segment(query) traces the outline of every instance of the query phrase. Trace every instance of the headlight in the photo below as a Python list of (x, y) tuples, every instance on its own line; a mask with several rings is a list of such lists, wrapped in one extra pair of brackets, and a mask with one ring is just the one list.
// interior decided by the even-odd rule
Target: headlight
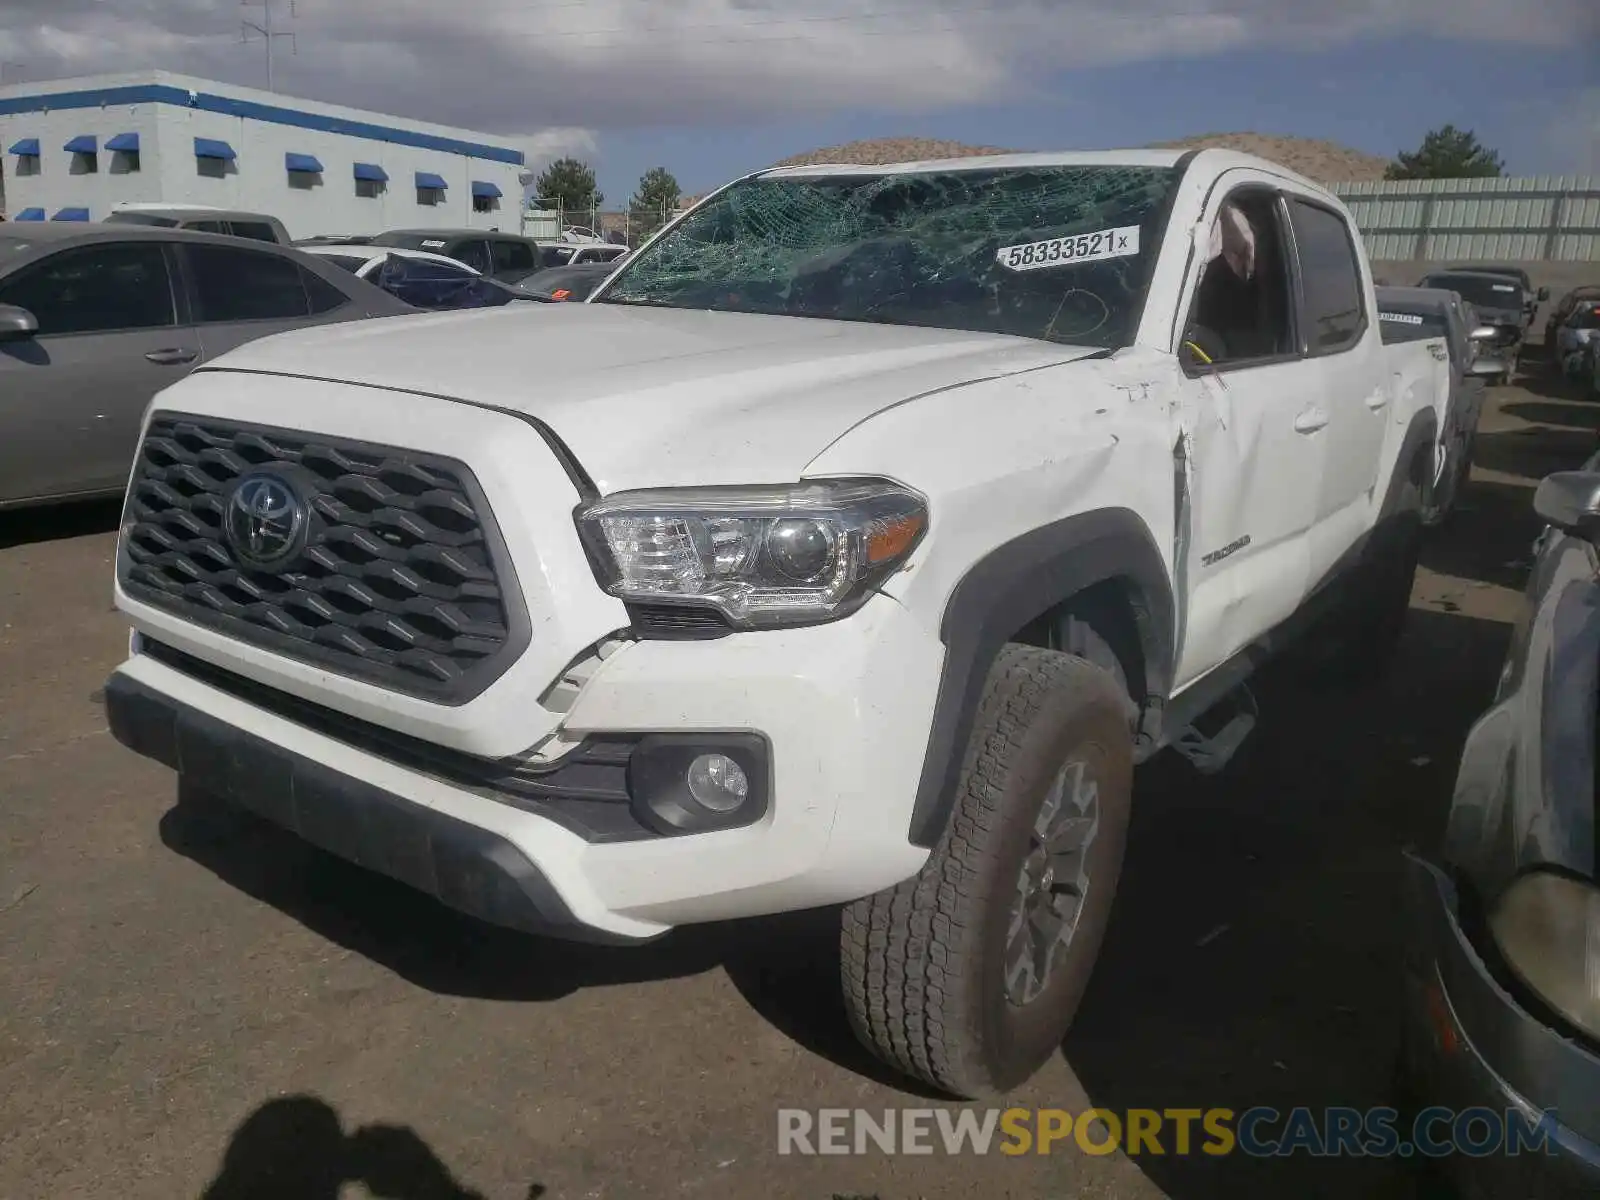
[(1600, 889), (1591, 883), (1548, 872), (1534, 872), (1516, 881), (1506, 892), (1489, 918), (1490, 930), (1503, 958), (1523, 983), (1549, 1007), (1590, 1036), (1600, 1040)]
[(819, 480), (785, 486), (655, 490), (619, 493), (578, 509), (577, 522), (603, 588), (626, 601), (700, 605), (717, 609), (731, 624), (746, 628), (823, 622), (853, 612), (887, 576), (902, 567), (928, 528), (927, 502), (918, 494), (886, 480)]

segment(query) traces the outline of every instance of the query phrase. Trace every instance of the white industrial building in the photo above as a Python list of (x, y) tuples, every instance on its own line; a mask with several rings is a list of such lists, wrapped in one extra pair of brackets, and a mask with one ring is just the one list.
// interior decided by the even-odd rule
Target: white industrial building
[(515, 231), (521, 224), (524, 153), (487, 135), (162, 72), (141, 72), (0, 87), (0, 168), (6, 217), (11, 220), (99, 220), (125, 202), (207, 205), (267, 213), (280, 218), (295, 238), (326, 234), (359, 234), (406, 227), (469, 227)]

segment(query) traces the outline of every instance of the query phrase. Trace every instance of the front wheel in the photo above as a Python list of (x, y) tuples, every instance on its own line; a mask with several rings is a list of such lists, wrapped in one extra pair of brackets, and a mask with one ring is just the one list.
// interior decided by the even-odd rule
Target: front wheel
[(1103, 938), (1123, 859), (1131, 800), (1132, 750), (1125, 694), (1107, 671), (1080, 658), (1036, 647), (1007, 645), (987, 678), (949, 824), (918, 876), (849, 906), (842, 919), (843, 990), (854, 1030), (867, 1047), (895, 1069), (959, 1097), (978, 1098), (1002, 1093), (1028, 1079), (1056, 1052), (1078, 1009)]

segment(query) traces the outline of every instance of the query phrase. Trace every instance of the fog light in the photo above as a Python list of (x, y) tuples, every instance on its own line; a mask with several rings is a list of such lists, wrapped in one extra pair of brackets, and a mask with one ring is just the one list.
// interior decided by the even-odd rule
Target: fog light
[(698, 755), (690, 764), (686, 776), (690, 795), (700, 804), (717, 813), (732, 812), (748, 798), (749, 779), (737, 762), (723, 754)]
[(766, 739), (757, 734), (708, 733), (704, 734), (651, 734), (640, 739), (629, 760), (629, 789), (633, 811), (640, 823), (658, 834), (673, 835), (735, 828), (755, 823), (765, 814), (768, 801), (769, 751)]

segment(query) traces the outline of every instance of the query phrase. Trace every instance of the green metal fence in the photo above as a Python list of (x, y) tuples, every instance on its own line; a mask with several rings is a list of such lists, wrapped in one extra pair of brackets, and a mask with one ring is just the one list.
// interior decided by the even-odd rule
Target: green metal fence
[(1455, 260), (1600, 262), (1600, 176), (1542, 176), (1515, 178), (1364, 182), (1333, 185), (1333, 190), (1349, 208), (1363, 234), (1373, 260)]

